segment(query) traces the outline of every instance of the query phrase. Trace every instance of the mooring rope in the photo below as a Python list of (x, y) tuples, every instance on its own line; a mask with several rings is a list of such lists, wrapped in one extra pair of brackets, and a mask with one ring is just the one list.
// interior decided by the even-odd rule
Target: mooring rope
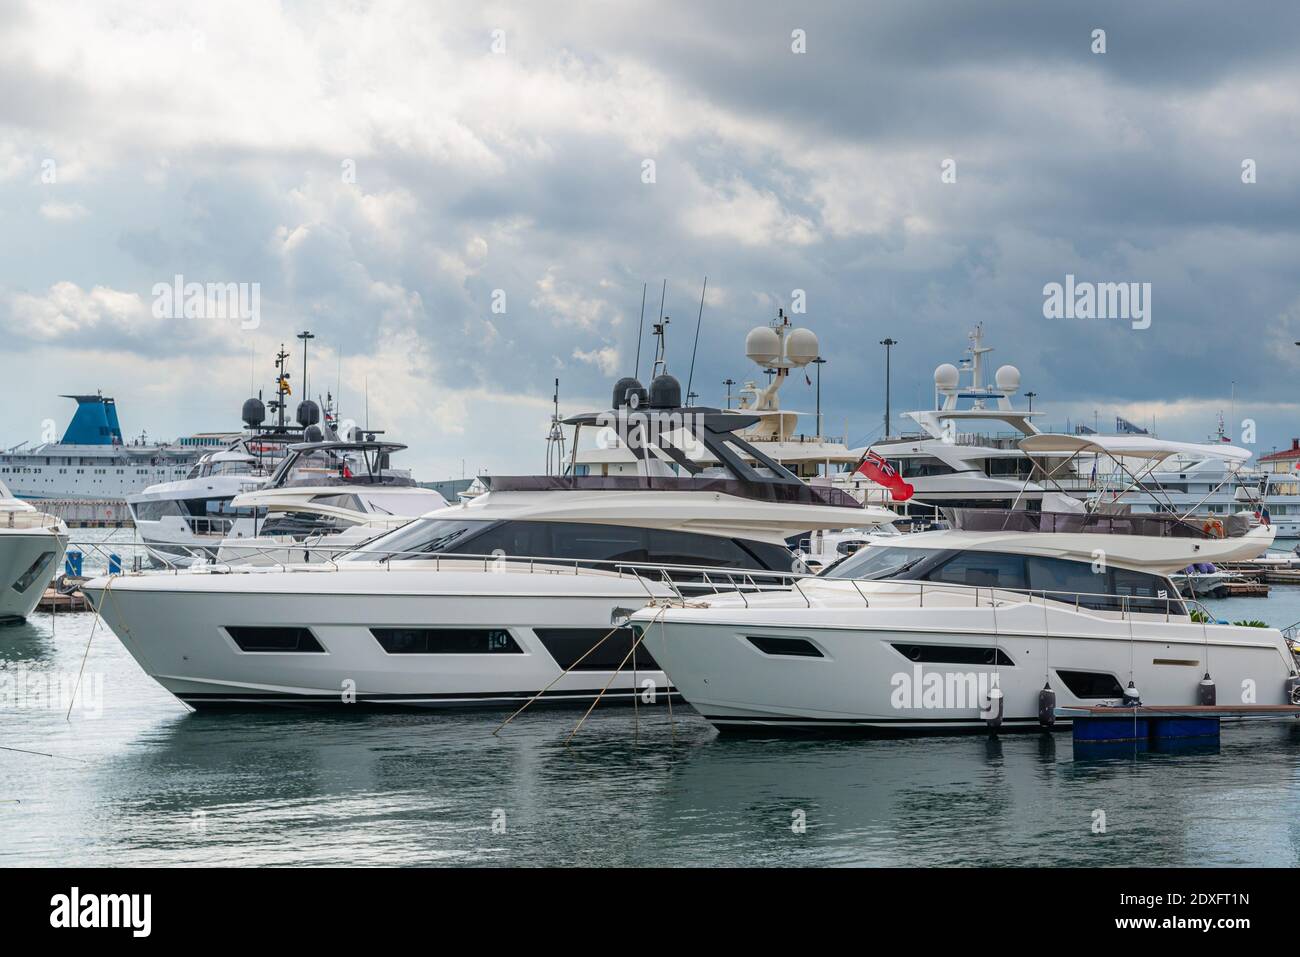
[[(598, 694), (573, 730), (564, 741), (567, 747), (592, 712), (602, 699), (606, 692), (644, 637), (646, 631), (642, 631), (636, 638), (631, 648), (620, 663), (617, 669), (611, 674), (610, 678)], [(663, 606), (650, 624), (651, 628), (655, 622), (660, 620), (667, 609), (667, 606)]]
[(624, 626), (616, 625), (598, 641), (559, 675), (543, 688), (526, 701), (522, 706), (513, 713), (491, 733), (495, 736), (520, 714), (567, 675), (609, 638)]

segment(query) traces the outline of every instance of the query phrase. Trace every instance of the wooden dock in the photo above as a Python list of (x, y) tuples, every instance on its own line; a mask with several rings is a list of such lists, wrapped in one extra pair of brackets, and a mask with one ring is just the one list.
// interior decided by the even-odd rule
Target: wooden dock
[(92, 611), (93, 607), (78, 587), (80, 583), (88, 579), (83, 577), (79, 579), (61, 575), (45, 591), (35, 610), (55, 613), (64, 612)]

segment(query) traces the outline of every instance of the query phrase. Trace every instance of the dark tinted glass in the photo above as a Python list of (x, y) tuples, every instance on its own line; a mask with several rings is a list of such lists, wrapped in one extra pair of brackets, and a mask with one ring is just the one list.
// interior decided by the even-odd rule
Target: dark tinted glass
[(522, 654), (521, 650), (508, 631), (503, 629), (432, 628), (370, 628), (371, 632), (386, 653), (395, 654)]
[(1120, 602), (1109, 596), (1110, 588), (1109, 576), (1103, 571), (1094, 571), (1091, 563), (1052, 558), (1030, 557), (1026, 561), (1029, 578), (1029, 587), (1036, 591), (1046, 591), (1049, 598), (1072, 603), (1077, 600), (1081, 607), (1106, 610), (1118, 609)]
[(747, 640), (765, 654), (776, 656), (824, 658), (824, 654), (807, 639), (770, 636), (747, 636)]
[(301, 627), (226, 626), (226, 630), (243, 652), (290, 652), (323, 653), (324, 649), (309, 629)]
[(1026, 588), (1025, 561), (1022, 556), (989, 552), (969, 551), (958, 554), (926, 574), (925, 580), (980, 587), (994, 586), (1015, 589)]
[(12, 585), (13, 590), (22, 594), (28, 589), (48, 566), (55, 554), (53, 551), (47, 551), (42, 553), (32, 564)]

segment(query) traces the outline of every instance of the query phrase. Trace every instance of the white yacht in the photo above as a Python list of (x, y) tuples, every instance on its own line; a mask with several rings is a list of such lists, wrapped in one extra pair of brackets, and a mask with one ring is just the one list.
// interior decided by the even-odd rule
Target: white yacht
[[(632, 636), (621, 620), (652, 597), (670, 592), (659, 576), (676, 579), (675, 589), (761, 588), (763, 573), (788, 576), (795, 564), (785, 540), (812, 530), (890, 523), (892, 512), (864, 507), (840, 491), (812, 488), (734, 433), (755, 424), (756, 417), (680, 406), (680, 386), (667, 374), (652, 383), (645, 408), (629, 408), (626, 379), (615, 393), (615, 411), (569, 418), (575, 433), (613, 429), (633, 439), (641, 467), (637, 475), (491, 477), (486, 493), (428, 515), (327, 563), (279, 568), (207, 568), (169, 574), (134, 574), (93, 580), (84, 591), (146, 673), (194, 707), (250, 707), (266, 705), (519, 705), (535, 694), (554, 701), (589, 701), (605, 689), (614, 700), (669, 693), (662, 671), (647, 653), (632, 654)], [(699, 445), (717, 465), (698, 465)]]
[(439, 492), (416, 485), (408, 471), (391, 467), (391, 457), (407, 447), (399, 443), (360, 439), (353, 441), (324, 441), (292, 445), (276, 470), (261, 486), (234, 496), (230, 504), (237, 516), (216, 550), (217, 562), (280, 565), (327, 561), (378, 536), (398, 528), (423, 515), (448, 505)]
[[(721, 730), (848, 730), (879, 734), (985, 730), (995, 718), (1007, 730), (1036, 728), (1053, 707), (1107, 704), (1136, 699), (1158, 706), (1196, 705), (1202, 684), (1213, 683), (1223, 703), (1293, 704), (1297, 702), (1297, 663), (1288, 640), (1276, 629), (1218, 625), (1181, 598), (1169, 576), (1192, 563), (1248, 560), (1268, 550), (1275, 533), (1242, 513), (1209, 526), (1192, 516), (992, 509), (950, 509), (954, 530), (913, 534), (862, 550), (821, 576), (797, 581), (795, 587), (760, 595), (678, 596), (635, 613), (632, 624), (685, 699)], [(1079, 437), (1040, 434), (1020, 444), (1046, 471), (1061, 451), (1115, 455), (1114, 445), (1088, 447)], [(1130, 448), (1130, 454), (1159, 460), (1175, 453), (1150, 439), (1145, 450)]]
[(241, 439), (229, 448), (203, 455), (183, 479), (156, 484), (127, 497), (127, 505), (140, 540), (156, 564), (184, 563), (214, 555), (223, 538), (230, 533), (241, 513), (232, 503), (235, 496), (264, 484), (270, 475), (261, 457), (250, 453), (246, 442)]
[[(288, 352), (277, 353), (274, 398), (266, 405), (258, 396), (245, 401), (241, 414), (246, 431), (226, 448), (204, 455), (182, 480), (157, 484), (126, 498), (138, 535), (155, 564), (171, 566), (216, 560), (274, 564), (291, 560), (286, 549), (294, 547), (294, 560), (317, 560), (329, 549), (338, 550), (362, 542), (445, 503), (439, 494), (414, 488), (408, 472), (388, 468), (388, 455), (405, 447), (374, 442), (378, 432), (355, 429), (347, 442), (340, 441), (338, 415), (329, 392), (320, 404), (309, 399), (298, 403), (294, 423), (286, 420), (289, 390)], [(306, 540), (321, 546), (307, 553), (296, 548)], [(268, 406), (277, 413), (276, 421), (266, 424)], [(342, 485), (352, 494), (339, 494)]]
[[(910, 497), (902, 499), (856, 472), (852, 480), (869, 501), (893, 504), (905, 518), (936, 519), (943, 507), (1041, 508), (1044, 491), (1037, 483), (1027, 481), (1032, 470), (1031, 460), (1018, 446), (1020, 439), (1040, 433), (1031, 420), (1042, 413), (1016, 408), (1012, 401), (1022, 382), (1018, 368), (1005, 364), (995, 371), (993, 386), (984, 384), (985, 358), (993, 349), (982, 344), (982, 326), (977, 326), (970, 336), (969, 358), (962, 360), (960, 368), (944, 363), (933, 372), (936, 391), (942, 402), (934, 409), (904, 413), (920, 430), (914, 434), (883, 439), (868, 450), (888, 462), (910, 489)], [(968, 427), (978, 423), (988, 431), (976, 432)]]
[(0, 481), (0, 624), (24, 619), (34, 610), (45, 590), (58, 572), (59, 562), (67, 546), (68, 534), (66, 525), (57, 517), (40, 512), (32, 506), (14, 497), (4, 483)]

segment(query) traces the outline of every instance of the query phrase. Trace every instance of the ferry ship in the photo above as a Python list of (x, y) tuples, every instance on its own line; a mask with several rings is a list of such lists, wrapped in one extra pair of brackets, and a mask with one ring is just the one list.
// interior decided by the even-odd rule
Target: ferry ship
[(238, 438), (240, 433), (201, 433), (183, 437), (172, 443), (150, 443), (145, 436), (130, 442), (124, 440), (114, 399), (98, 393), (91, 395), (65, 395), (77, 403), (76, 411), (61, 440), (28, 447), (26, 442), (0, 453), (0, 480), (20, 499), (119, 499), (154, 484), (183, 478), (203, 454), (225, 447)]

